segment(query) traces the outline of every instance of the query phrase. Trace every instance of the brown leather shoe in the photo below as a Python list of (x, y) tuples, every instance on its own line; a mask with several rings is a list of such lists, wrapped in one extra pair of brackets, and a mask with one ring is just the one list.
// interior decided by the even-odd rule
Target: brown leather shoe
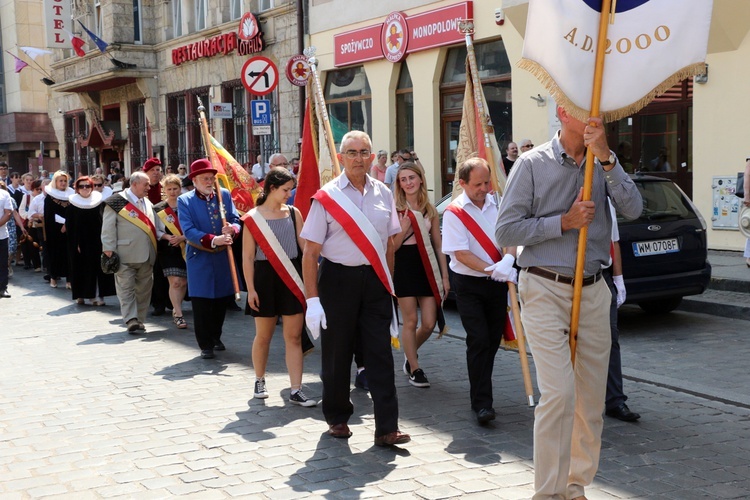
[(403, 444), (408, 443), (411, 439), (409, 435), (398, 430), (379, 437), (375, 437), (374, 444), (378, 446), (391, 446), (399, 444)]
[(348, 439), (352, 434), (347, 424), (345, 423), (341, 423), (337, 424), (329, 425), (328, 434), (335, 438)]

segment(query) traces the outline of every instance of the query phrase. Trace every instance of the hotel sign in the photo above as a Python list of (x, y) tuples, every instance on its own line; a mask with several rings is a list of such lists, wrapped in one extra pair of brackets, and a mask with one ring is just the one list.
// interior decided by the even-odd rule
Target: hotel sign
[(72, 48), (70, 39), (65, 30), (73, 31), (67, 23), (71, 23), (71, 4), (70, 0), (44, 0), (43, 5), (45, 21), (45, 25), (47, 48), (68, 49)]
[[(398, 62), (406, 54), (441, 46), (463, 42), (465, 38), (458, 28), (459, 20), (473, 18), (473, 1), (466, 1), (448, 6), (405, 17), (396, 12), (389, 15), (384, 23), (345, 32), (334, 36), (334, 66), (339, 67), (372, 60), (386, 58), (393, 62)], [(404, 36), (398, 39), (402, 23)]]

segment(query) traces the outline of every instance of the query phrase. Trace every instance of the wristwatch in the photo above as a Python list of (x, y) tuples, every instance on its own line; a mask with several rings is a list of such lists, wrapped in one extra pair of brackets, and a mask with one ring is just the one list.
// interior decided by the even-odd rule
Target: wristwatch
[(616, 159), (613, 153), (610, 153), (610, 155), (608, 159), (604, 161), (600, 161), (600, 164), (603, 166), (607, 166), (615, 163), (616, 161)]

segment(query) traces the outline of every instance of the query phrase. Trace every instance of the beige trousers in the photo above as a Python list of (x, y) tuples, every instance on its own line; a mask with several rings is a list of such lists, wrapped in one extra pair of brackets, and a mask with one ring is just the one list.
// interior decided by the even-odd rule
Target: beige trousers
[(133, 263), (129, 264), (121, 263), (120, 268), (115, 275), (115, 282), (117, 295), (120, 302), (121, 312), (124, 322), (136, 317), (141, 323), (145, 322), (150, 302), (153, 280), (153, 266), (148, 262), (138, 264)]
[(583, 495), (585, 486), (591, 484), (598, 468), (611, 337), (609, 323), (610, 291), (603, 279), (583, 288), (581, 305), (575, 368), (571, 364), (569, 341), (570, 318), (572, 306), (573, 286), (560, 283), (521, 271), (519, 282), (522, 321), (535, 364), (540, 401), (535, 410), (534, 439), (535, 491), (534, 500), (548, 499), (563, 500)]

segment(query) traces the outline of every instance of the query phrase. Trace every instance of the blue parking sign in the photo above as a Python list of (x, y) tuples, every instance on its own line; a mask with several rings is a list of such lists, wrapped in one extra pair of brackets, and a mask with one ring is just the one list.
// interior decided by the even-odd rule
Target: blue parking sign
[(251, 118), (253, 126), (260, 125), (270, 125), (272, 122), (271, 105), (270, 100), (251, 100)]

